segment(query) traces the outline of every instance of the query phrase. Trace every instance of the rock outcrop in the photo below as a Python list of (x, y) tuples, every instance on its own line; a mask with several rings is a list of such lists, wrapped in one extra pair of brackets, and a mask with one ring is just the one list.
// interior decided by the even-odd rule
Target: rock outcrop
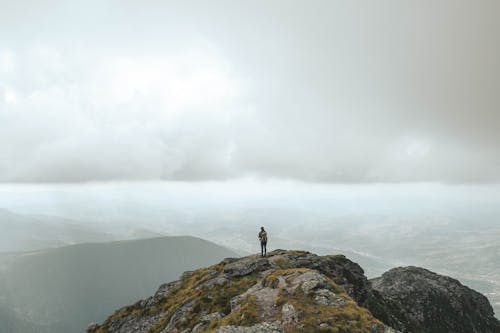
[[(407, 269), (396, 269), (371, 282), (365, 276), (361, 267), (343, 256), (318, 256), (307, 252), (276, 250), (264, 257), (250, 256), (239, 259), (229, 258), (214, 266), (182, 274), (180, 280), (162, 285), (154, 296), (117, 311), (102, 324), (89, 326), (88, 333), (174, 332), (191, 333), (209, 332), (226, 333), (262, 332), (266, 333), (291, 332), (384, 333), (400, 332), (427, 333), (467, 332), (463, 330), (450, 330), (452, 326), (440, 331), (434, 329), (428, 321), (435, 317), (450, 324), (461, 311), (468, 311), (466, 318), (472, 321), (470, 333), (497, 333), (498, 322), (492, 315), (491, 307), (484, 297), (461, 285), (457, 281), (430, 273), (434, 280), (427, 275), (411, 274), (413, 280), (405, 275)], [(448, 293), (440, 293), (450, 281), (455, 282)], [(425, 287), (426, 291), (419, 294), (414, 288)], [(390, 288), (391, 281), (398, 286)], [(405, 277), (399, 278), (399, 270)], [(443, 307), (446, 302), (452, 308)], [(406, 285), (414, 291), (405, 290)], [(454, 323), (458, 327), (463, 321)], [(425, 309), (417, 307), (422, 303)], [(436, 299), (429, 295), (439, 295)], [(448, 312), (439, 312), (446, 308)], [(479, 322), (488, 319), (483, 324)]]
[(384, 300), (383, 308), (371, 311), (389, 325), (404, 332), (421, 333), (441, 333), (445, 332), (464, 333), (500, 333), (500, 323), (494, 316), (493, 309), (485, 296), (463, 285), (458, 280), (436, 274), (425, 269), (414, 267), (394, 268), (383, 274), (382, 277), (371, 280), (373, 290), (373, 297)]

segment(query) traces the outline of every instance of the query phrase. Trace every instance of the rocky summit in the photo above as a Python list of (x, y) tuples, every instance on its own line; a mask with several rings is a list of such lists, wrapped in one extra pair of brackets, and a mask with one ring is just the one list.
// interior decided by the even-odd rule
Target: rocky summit
[(276, 250), (270, 253), (265, 258), (255, 255), (238, 259), (228, 258), (216, 265), (183, 274), (179, 280), (162, 285), (153, 296), (118, 310), (100, 325), (93, 324), (88, 327), (88, 333), (170, 332), (189, 333), (211, 332), (224, 333), (332, 332), (343, 333), (389, 333), (393, 332), (460, 333), (500, 333), (500, 324), (494, 317), (492, 309), (485, 297), (453, 280), (422, 269), (410, 267), (391, 270), (378, 279), (368, 280), (360, 266), (341, 255), (319, 256), (308, 252)]

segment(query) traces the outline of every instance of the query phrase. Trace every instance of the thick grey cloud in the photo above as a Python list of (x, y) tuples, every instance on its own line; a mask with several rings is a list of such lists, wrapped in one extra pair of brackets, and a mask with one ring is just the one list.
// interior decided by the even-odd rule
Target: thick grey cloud
[(57, 182), (126, 179), (222, 179), (248, 176), (290, 178), (319, 182), (392, 182), (396, 181), (493, 182), (500, 181), (500, 108), (500, 37), (500, 4), (496, 1), (260, 1), (215, 1), (91, 1), (87, 3), (51, 1), (1, 2), (0, 29), (0, 180), (4, 182)]

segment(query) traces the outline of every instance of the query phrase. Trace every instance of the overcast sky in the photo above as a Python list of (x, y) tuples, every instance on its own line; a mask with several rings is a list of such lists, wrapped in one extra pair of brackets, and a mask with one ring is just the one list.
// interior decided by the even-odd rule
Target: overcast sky
[(500, 2), (495, 0), (371, 1), (150, 1), (99, 1), (0, 0), (0, 182), (74, 182), (104, 180), (213, 180), (245, 177), (294, 179), (304, 181), (339, 183), (396, 182), (499, 183), (500, 173)]

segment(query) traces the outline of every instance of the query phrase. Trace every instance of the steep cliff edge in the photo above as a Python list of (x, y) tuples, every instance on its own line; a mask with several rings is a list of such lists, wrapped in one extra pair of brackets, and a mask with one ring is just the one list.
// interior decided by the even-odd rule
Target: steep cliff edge
[[(432, 332), (425, 330), (426, 321), (411, 321), (413, 317), (406, 317), (401, 314), (411, 310), (417, 300), (406, 300), (404, 296), (398, 298), (396, 289), (390, 292), (383, 287), (397, 270), (372, 282), (365, 277), (361, 267), (343, 256), (318, 256), (307, 252), (276, 250), (264, 258), (255, 255), (237, 259), (226, 259), (214, 266), (185, 273), (179, 280), (162, 285), (154, 296), (118, 310), (101, 325), (90, 325), (89, 333), (170, 332), (197, 333), (202, 332), (234, 333), (241, 332), (296, 332), (381, 333), (397, 332), (394, 327), (404, 332)], [(497, 322), (484, 304), (479, 308), (470, 308), (469, 319), (478, 320), (489, 319), (485, 324), (474, 324), (477, 330), (469, 332), (500, 333)], [(464, 298), (455, 298), (456, 294), (447, 294), (438, 300), (443, 303), (463, 304)], [(458, 314), (452, 311), (463, 311), (461, 307), (453, 307), (450, 311), (435, 317), (452, 321)], [(429, 277), (415, 275), (415, 280), (420, 280), (430, 291), (437, 286), (425, 282)], [(478, 294), (467, 288), (463, 295), (472, 294)], [(441, 309), (438, 305), (432, 309)], [(444, 331), (440, 333), (462, 331)]]

